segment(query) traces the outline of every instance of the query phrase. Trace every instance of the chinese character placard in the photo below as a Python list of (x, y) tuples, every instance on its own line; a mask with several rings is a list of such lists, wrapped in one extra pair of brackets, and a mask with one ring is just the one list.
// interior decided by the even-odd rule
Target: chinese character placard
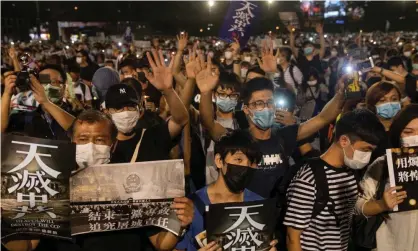
[(60, 238), (70, 238), (69, 207), (69, 177), (71, 172), (75, 167), (75, 145), (68, 142), (42, 139), (3, 134), (1, 150), (1, 180), (2, 184), (1, 195), (2, 238), (6, 240), (24, 238), (35, 235), (45, 235)]
[(407, 148), (386, 149), (390, 184), (391, 187), (398, 186), (403, 186), (402, 190), (405, 190), (407, 193), (407, 198), (401, 203), (392, 210), (398, 212), (404, 211), (417, 210), (418, 208), (417, 202), (418, 198), (418, 147), (411, 147)]
[(270, 243), (273, 239), (273, 233), (276, 223), (276, 203), (274, 199), (265, 200), (250, 202), (214, 204), (210, 205), (205, 217), (206, 229), (208, 238), (207, 243), (216, 240), (223, 250), (233, 251), (246, 250), (250, 251), (263, 250), (270, 250)]
[(73, 175), (70, 182), (71, 192), (71, 212), (72, 234), (76, 235), (86, 233), (121, 230), (149, 226), (156, 226), (170, 231), (178, 235), (181, 227), (174, 210), (170, 208), (173, 198), (185, 196), (184, 165), (182, 160), (166, 160), (160, 161), (119, 164), (114, 164), (95, 166), (83, 169)]

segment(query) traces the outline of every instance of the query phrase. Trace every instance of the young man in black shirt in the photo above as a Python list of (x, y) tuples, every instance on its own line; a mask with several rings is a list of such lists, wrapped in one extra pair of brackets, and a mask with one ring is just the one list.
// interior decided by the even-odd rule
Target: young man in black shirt
[(150, 53), (146, 53), (154, 74), (146, 73), (147, 79), (158, 89), (162, 92), (171, 110), (172, 117), (165, 123), (161, 123), (156, 126), (149, 128), (137, 128), (136, 124), (143, 118), (144, 110), (143, 100), (139, 100), (134, 89), (126, 85), (120, 84), (110, 87), (106, 95), (106, 112), (111, 116), (119, 131), (115, 145), (113, 149), (112, 163), (120, 163), (157, 160), (169, 159), (168, 154), (171, 148), (171, 140), (179, 135), (183, 127), (188, 121), (188, 113), (182, 102), (176, 93), (173, 88), (173, 77), (171, 71), (173, 62), (171, 62), (169, 67), (164, 66), (164, 60), (161, 51), (152, 50), (154, 60), (151, 58)]
[[(271, 81), (265, 78), (255, 78), (246, 83), (242, 96), (244, 104), (243, 110), (247, 117), (249, 125), (249, 130), (259, 146), (263, 155), (262, 161), (258, 164), (258, 169), (254, 176), (252, 181), (248, 188), (254, 192), (266, 198), (271, 196), (277, 182), (280, 181), (288, 167), (288, 159), (296, 147), (296, 142), (303, 139), (307, 138), (326, 125), (334, 121), (340, 112), (344, 101), (342, 90), (336, 94), (334, 98), (326, 105), (320, 114), (308, 121), (301, 124), (279, 128), (273, 128), (275, 105), (273, 94), (273, 85)], [(215, 141), (225, 134), (226, 130), (223, 126), (213, 120), (213, 113), (211, 105), (212, 93), (218, 81), (218, 77), (210, 72), (198, 74), (197, 80), (197, 84), (201, 92), (201, 104), (200, 109), (203, 125), (211, 131), (210, 134)]]

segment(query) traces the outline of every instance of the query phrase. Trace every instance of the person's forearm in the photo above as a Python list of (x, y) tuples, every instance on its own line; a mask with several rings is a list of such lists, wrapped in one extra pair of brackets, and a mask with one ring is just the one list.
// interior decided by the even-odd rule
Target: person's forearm
[(178, 239), (175, 235), (168, 231), (162, 231), (157, 234), (149, 238), (155, 249), (159, 251), (171, 251), (176, 245), (178, 241)]
[(300, 239), (295, 239), (287, 238), (287, 250), (290, 251), (302, 251), (301, 245), (300, 243)]
[(56, 105), (49, 101), (43, 104), (42, 103), (43, 108), (54, 118), (63, 129), (67, 131), (71, 126), (75, 119), (75, 117), (65, 111)]
[(381, 213), (387, 211), (386, 207), (385, 209), (385, 204), (383, 200), (371, 200), (364, 203), (362, 211), (363, 215), (368, 216), (373, 216)]
[(14, 70), (16, 72), (21, 71), (21, 68), (19, 62), (17, 58), (13, 58), (15, 59), (12, 59)]
[(2, 97), (1, 100), (1, 131), (3, 134), (6, 130), (8, 126), (9, 122), (9, 117), (11, 98), (11, 94), (5, 92)]
[(297, 49), (295, 46), (295, 37), (293, 32), (291, 32), (290, 35), (290, 46), (293, 53), (296, 58), (298, 56)]
[(186, 108), (188, 108), (190, 105), (192, 101), (194, 92), (195, 90), (196, 83), (196, 79), (194, 78), (188, 78), (184, 87), (180, 94), (180, 96), (181, 100)]
[(184, 126), (188, 121), (188, 113), (186, 108), (181, 100), (173, 88), (172, 88), (162, 91), (162, 92), (170, 109), (173, 121), (177, 124), (180, 125)]
[(174, 58), (173, 70), (173, 74), (177, 74), (180, 73), (181, 69), (181, 62), (183, 55), (183, 51), (181, 50), (177, 50), (177, 52)]
[(239, 63), (234, 63), (233, 66), (233, 72), (238, 76), (241, 81), (242, 83), (243, 81), (241, 75), (241, 64)]
[(326, 123), (324, 124), (328, 124), (334, 121), (341, 112), (344, 105), (344, 94), (341, 92), (337, 92), (335, 96), (328, 102), (318, 116)]
[(325, 53), (325, 40), (323, 32), (321, 32), (320, 34), (319, 32), (320, 42), (320, 59), (322, 59), (324, 57)]
[(200, 104), (199, 106), (200, 116), (203, 125), (208, 131), (212, 131), (215, 125), (214, 116), (214, 114), (212, 102), (212, 92), (207, 92), (205, 93), (201, 93)]
[(384, 70), (380, 73), (384, 76), (388, 78), (393, 80), (399, 84), (401, 84), (403, 86), (405, 83), (405, 77), (389, 70), (382, 69)]

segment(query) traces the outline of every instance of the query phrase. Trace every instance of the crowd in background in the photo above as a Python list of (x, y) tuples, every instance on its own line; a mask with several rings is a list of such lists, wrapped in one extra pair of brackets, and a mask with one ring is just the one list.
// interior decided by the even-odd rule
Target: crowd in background
[[(418, 33), (369, 33), (325, 34), (321, 25), (317, 25), (314, 33), (301, 33), (291, 27), (282, 35), (272, 33), (250, 38), (246, 44), (240, 44), (239, 38), (230, 40), (211, 37), (189, 37), (186, 31), (173, 36), (150, 38), (150, 48), (138, 48), (132, 41), (100, 42), (77, 41), (72, 43), (36, 41), (29, 43), (2, 44), (1, 99), (1, 131), (25, 136), (70, 141), (76, 144), (76, 170), (99, 164), (136, 162), (184, 158), (187, 198), (176, 198), (174, 206), (186, 234), (180, 237), (154, 228), (77, 237), (73, 243), (46, 239), (7, 243), (8, 250), (145, 250), (152, 247), (159, 250), (218, 250), (219, 246), (213, 242), (202, 248), (197, 247), (193, 238), (204, 230), (204, 218), (189, 195), (196, 194), (200, 204), (259, 200), (265, 198), (278, 198), (281, 209), (275, 240), (271, 244), (272, 250), (347, 250), (349, 243), (355, 250), (400, 251), (418, 251), (418, 210), (394, 214), (382, 221), (371, 234), (375, 239), (371, 245), (356, 235), (370, 232), (351, 223), (384, 215), (408, 196), (403, 190), (389, 187), (385, 155), (385, 148), (418, 145)], [(317, 209), (317, 192), (324, 188), (329, 195), (324, 207)], [(326, 182), (319, 183), (318, 176)], [(363, 62), (371, 64), (363, 68)]]

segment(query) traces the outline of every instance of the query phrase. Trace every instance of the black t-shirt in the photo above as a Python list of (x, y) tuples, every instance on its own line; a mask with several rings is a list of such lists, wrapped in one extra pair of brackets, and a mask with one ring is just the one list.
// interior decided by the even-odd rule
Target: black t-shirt
[(311, 67), (316, 69), (319, 73), (319, 74), (323, 74), (324, 73), (319, 55), (315, 55), (311, 61), (307, 60), (306, 56), (300, 53), (297, 59), (298, 67), (302, 72), (305, 80), (306, 78), (307, 80), (309, 73)]
[(258, 140), (256, 141), (263, 155), (261, 163), (259, 163), (258, 167), (248, 188), (252, 191), (265, 198), (269, 198), (275, 186), (284, 175), (289, 166), (288, 159), (296, 147), (296, 142), (299, 125), (297, 123), (296, 125), (288, 126), (281, 128), (272, 128), (271, 138), (267, 140)]
[[(160, 123), (146, 129), (139, 148), (138, 155), (136, 162), (149, 161), (164, 160), (169, 159), (169, 153), (172, 147), (172, 143), (170, 134), (168, 128), (168, 122)], [(137, 128), (135, 136), (129, 140), (121, 141), (118, 140), (114, 149), (111, 159), (111, 163), (126, 163), (130, 162), (133, 155), (136, 147), (141, 137), (143, 128)]]
[(418, 96), (417, 85), (418, 77), (411, 74), (408, 74), (405, 78), (405, 91), (407, 95), (411, 100), (412, 103), (417, 103), (418, 101)]

